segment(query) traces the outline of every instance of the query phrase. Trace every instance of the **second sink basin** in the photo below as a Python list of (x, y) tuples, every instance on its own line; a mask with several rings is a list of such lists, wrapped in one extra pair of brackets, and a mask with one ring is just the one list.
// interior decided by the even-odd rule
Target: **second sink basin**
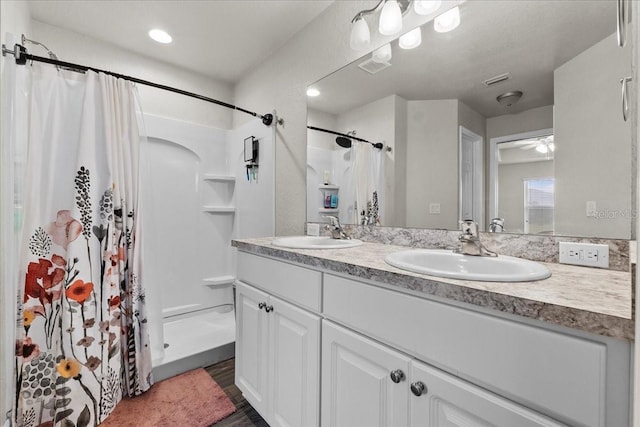
[(390, 254), (385, 257), (385, 262), (395, 267), (409, 271), (429, 275), (448, 278), (479, 281), (511, 282), (532, 281), (545, 279), (551, 276), (549, 269), (540, 263), (509, 256), (500, 255), (496, 257), (484, 257), (459, 254), (449, 250), (413, 249)]
[(335, 249), (356, 247), (362, 245), (362, 241), (355, 239), (345, 240), (335, 239), (325, 236), (289, 236), (287, 237), (280, 237), (276, 238), (272, 241), (272, 245), (282, 247), (296, 249)]

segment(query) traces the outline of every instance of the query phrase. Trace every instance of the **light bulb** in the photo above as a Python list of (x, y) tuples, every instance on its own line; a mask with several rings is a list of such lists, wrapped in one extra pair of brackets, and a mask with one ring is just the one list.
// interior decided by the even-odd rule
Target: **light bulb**
[(370, 42), (370, 33), (369, 28), (367, 24), (364, 19), (360, 17), (352, 24), (350, 39), (350, 45), (352, 49), (358, 51), (363, 50), (367, 48)]
[(456, 7), (451, 9), (435, 18), (434, 23), (434, 30), (441, 33), (451, 31), (456, 28), (457, 28), (460, 23), (460, 16), (459, 9), (456, 5)]
[(387, 0), (384, 5), (380, 14), (379, 25), (379, 32), (383, 35), (394, 35), (400, 32), (402, 28), (402, 13), (396, 0)]
[(162, 30), (158, 29), (153, 29), (148, 32), (149, 37), (153, 39), (155, 41), (164, 44), (168, 44), (172, 42), (172, 37), (166, 32)]
[(440, 8), (441, 4), (441, 0), (414, 0), (413, 5), (414, 3), (414, 10), (416, 14), (423, 15), (428, 15), (436, 11)]
[(306, 92), (306, 95), (310, 97), (316, 97), (320, 95), (320, 91), (314, 88), (308, 88)]
[(419, 46), (421, 43), (421, 29), (422, 28), (418, 27), (403, 35), (399, 39), (399, 47), (403, 49), (412, 49)]
[(381, 63), (388, 62), (392, 57), (392, 52), (390, 44), (386, 44), (372, 52), (372, 59), (374, 62)]

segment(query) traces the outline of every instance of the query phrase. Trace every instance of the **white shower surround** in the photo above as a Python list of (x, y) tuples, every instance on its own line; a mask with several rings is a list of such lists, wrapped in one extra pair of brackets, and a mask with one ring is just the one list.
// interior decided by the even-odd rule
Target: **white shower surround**
[[(144, 115), (147, 141), (143, 144), (141, 158), (141, 181), (143, 229), (143, 278), (147, 290), (154, 371), (157, 380), (194, 368), (210, 364), (232, 356), (235, 333), (233, 278), (235, 267), (235, 250), (229, 245), (232, 238), (259, 235), (272, 237), (274, 228), (273, 146), (274, 130), (255, 119), (235, 130), (224, 130), (152, 115)], [(250, 136), (257, 137), (260, 145), (260, 169), (258, 182), (247, 182), (243, 157), (243, 139)], [(221, 212), (205, 211), (205, 206), (221, 208)]]

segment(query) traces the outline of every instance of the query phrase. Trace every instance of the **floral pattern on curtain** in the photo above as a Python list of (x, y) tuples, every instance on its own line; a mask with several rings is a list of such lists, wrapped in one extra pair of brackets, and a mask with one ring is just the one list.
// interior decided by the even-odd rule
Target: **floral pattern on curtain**
[(47, 426), (81, 427), (97, 425), (109, 415), (123, 396), (135, 396), (145, 391), (152, 385), (150, 352), (145, 307), (145, 294), (140, 282), (139, 248), (136, 241), (140, 225), (137, 210), (138, 151), (140, 136), (136, 119), (136, 90), (130, 83), (108, 76), (91, 72), (81, 75), (44, 67), (33, 67), (32, 104), (29, 145), (27, 195), (24, 208), (23, 258), (24, 288), (19, 303), (18, 340), (16, 344), (16, 424), (24, 427)]

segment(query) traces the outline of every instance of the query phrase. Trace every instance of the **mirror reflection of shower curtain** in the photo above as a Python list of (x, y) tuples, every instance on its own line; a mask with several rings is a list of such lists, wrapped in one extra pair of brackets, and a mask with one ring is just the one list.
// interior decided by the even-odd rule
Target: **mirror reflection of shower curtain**
[(382, 150), (376, 149), (370, 144), (366, 143), (355, 143), (352, 149), (354, 156), (354, 186), (356, 205), (354, 223), (364, 225), (382, 225), (383, 211), (383, 196), (382, 192), (383, 186), (383, 160), (384, 158)]

